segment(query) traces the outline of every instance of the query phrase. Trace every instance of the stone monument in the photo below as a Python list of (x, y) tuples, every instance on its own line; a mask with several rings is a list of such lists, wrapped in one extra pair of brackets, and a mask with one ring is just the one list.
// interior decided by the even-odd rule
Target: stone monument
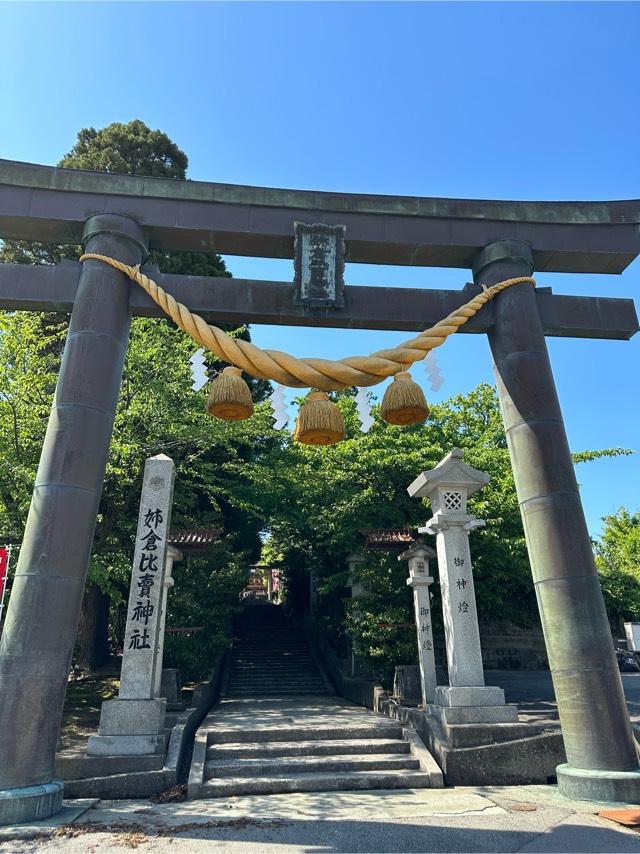
[(398, 556), (398, 560), (404, 560), (408, 561), (410, 575), (406, 584), (411, 587), (413, 591), (415, 616), (418, 644), (418, 652), (422, 699), (422, 705), (426, 707), (430, 703), (434, 703), (437, 685), (433, 635), (431, 615), (430, 587), (434, 580), (429, 573), (429, 559), (435, 557), (436, 551), (419, 541)]
[(161, 667), (157, 667), (164, 585), (164, 574), (167, 555), (175, 471), (173, 460), (162, 454), (146, 460), (133, 564), (119, 693), (119, 698), (103, 702), (101, 713), (99, 735), (89, 737), (88, 753), (92, 755), (128, 755), (162, 753), (166, 746), (164, 727), (166, 700), (159, 697)]
[(462, 450), (455, 449), (433, 469), (422, 473), (407, 489), (412, 497), (428, 497), (432, 503), (433, 517), (419, 532), (436, 535), (436, 540), (450, 686), (438, 686), (430, 710), (445, 724), (496, 723), (516, 722), (518, 718), (517, 706), (506, 704), (502, 688), (485, 686), (469, 540), (469, 532), (486, 523), (467, 512), (467, 498), (489, 482), (491, 476), (464, 463)]

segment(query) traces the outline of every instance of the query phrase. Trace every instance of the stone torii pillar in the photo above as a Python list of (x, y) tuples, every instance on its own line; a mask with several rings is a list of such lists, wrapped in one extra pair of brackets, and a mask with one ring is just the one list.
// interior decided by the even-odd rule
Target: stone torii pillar
[(421, 680), (422, 702), (424, 708), (435, 700), (437, 684), (433, 633), (432, 628), (430, 587), (434, 580), (429, 571), (429, 559), (434, 558), (437, 552), (419, 541), (398, 556), (398, 561), (408, 561), (410, 575), (406, 583), (413, 589), (414, 607), (417, 634), (418, 656)]
[[(0, 647), (0, 825), (48, 817), (61, 809), (63, 784), (53, 779), (55, 754), (68, 678), (129, 334), (130, 323), (129, 300), (131, 283), (123, 274), (97, 261), (89, 261), (82, 266), (54, 399), (41, 456)], [(123, 215), (99, 214), (87, 220), (82, 238), (85, 251), (110, 255), (131, 265), (143, 262), (148, 242), (137, 222)]]
[[(640, 766), (582, 506), (534, 289), (525, 282), (508, 288), (493, 299), (494, 323), (488, 334), (507, 439), (556, 698), (568, 763), (557, 767), (559, 790), (566, 796), (601, 801), (640, 802)], [(489, 285), (507, 278), (534, 274), (532, 247), (522, 241), (509, 239), (487, 245), (474, 259), (474, 282)]]

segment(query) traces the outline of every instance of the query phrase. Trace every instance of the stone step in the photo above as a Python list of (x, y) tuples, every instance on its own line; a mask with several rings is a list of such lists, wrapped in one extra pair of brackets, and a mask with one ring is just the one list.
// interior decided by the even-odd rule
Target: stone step
[(373, 789), (426, 788), (430, 786), (430, 777), (426, 773), (408, 770), (389, 770), (384, 772), (367, 771), (339, 772), (327, 773), (289, 774), (278, 777), (216, 778), (204, 782), (199, 797), (204, 798), (224, 797), (249, 794), (271, 794), (295, 792), (362, 790)]
[(372, 754), (363, 757), (351, 755), (343, 756), (338, 754), (333, 756), (299, 756), (287, 758), (248, 758), (242, 757), (226, 760), (212, 760), (205, 763), (205, 779), (256, 777), (279, 777), (290, 774), (371, 771), (384, 772), (388, 770), (417, 770), (420, 766), (419, 761), (413, 757), (404, 755)]
[(266, 644), (261, 650), (256, 651), (248, 647), (242, 647), (234, 646), (233, 651), (233, 657), (244, 656), (254, 658), (269, 658), (275, 656), (287, 656), (302, 655), (306, 657), (311, 657), (307, 647), (279, 646), (274, 646)]
[(295, 660), (284, 660), (276, 661), (272, 660), (261, 663), (254, 660), (241, 662), (233, 661), (231, 671), (240, 673), (245, 672), (252, 672), (268, 670), (279, 671), (303, 672), (307, 670), (317, 671), (317, 667), (315, 663), (312, 659), (307, 659), (302, 658)]
[(240, 648), (262, 650), (262, 644), (275, 647), (308, 648), (306, 640), (301, 637), (281, 637), (264, 633), (260, 633), (252, 637), (236, 637), (233, 644), (234, 648)]
[(162, 769), (164, 765), (164, 754), (129, 756), (89, 756), (85, 754), (70, 750), (56, 753), (55, 773), (57, 777), (66, 780), (75, 780), (136, 772), (142, 772)]
[[(274, 698), (288, 696), (298, 696), (301, 688), (290, 686), (277, 688), (271, 687), (265, 687), (261, 689), (249, 688), (228, 688), (225, 694), (229, 699), (238, 699), (255, 697), (263, 699), (268, 698)], [(303, 690), (306, 695), (321, 696), (326, 696), (328, 693), (324, 686), (311, 687), (305, 686)]]
[[(282, 687), (266, 686), (259, 688), (246, 688), (231, 686), (227, 690), (226, 694), (231, 698), (236, 697), (244, 697), (249, 698), (253, 696), (263, 699), (267, 697), (276, 698), (279, 696), (296, 696), (300, 691), (293, 686), (286, 686)], [(323, 686), (305, 686), (304, 690), (306, 695), (310, 696), (312, 695), (316, 696), (328, 694), (326, 690)]]
[(237, 682), (233, 680), (228, 684), (228, 690), (266, 692), (292, 692), (297, 693), (304, 692), (305, 694), (316, 693), (320, 690), (326, 692), (326, 687), (321, 680), (303, 682), (300, 680), (289, 681), (279, 680), (269, 680), (262, 682)]
[(310, 684), (323, 682), (319, 674), (314, 674), (304, 673), (292, 675), (285, 673), (273, 673), (237, 674), (232, 673), (230, 679), (231, 684), (253, 685), (279, 683), (286, 684)]
[(265, 662), (266, 661), (313, 661), (313, 656), (309, 655), (309, 650), (301, 649), (299, 650), (283, 650), (275, 656), (269, 652), (261, 653), (258, 656), (250, 651), (244, 652), (234, 652), (233, 657), (233, 663), (236, 664), (247, 662), (251, 664), (255, 661)]
[(230, 687), (244, 687), (248, 688), (255, 687), (261, 687), (268, 688), (273, 687), (277, 688), (282, 687), (298, 687), (299, 693), (304, 691), (305, 686), (315, 686), (324, 687), (323, 681), (319, 678), (283, 678), (268, 677), (235, 679), (231, 676), (230, 683)]
[(285, 632), (281, 630), (272, 630), (267, 629), (263, 630), (258, 630), (251, 632), (242, 632), (235, 635), (234, 642), (253, 643), (257, 644), (263, 641), (278, 643), (292, 643), (306, 645), (306, 640), (303, 634), (296, 632)]
[(266, 728), (260, 730), (252, 729), (241, 730), (234, 728), (224, 729), (220, 726), (209, 732), (208, 745), (251, 743), (293, 742), (308, 741), (310, 737), (316, 740), (324, 740), (328, 741), (362, 739), (370, 740), (387, 739), (394, 739), (403, 740), (402, 727), (391, 724), (377, 724), (373, 726), (346, 725), (339, 727), (318, 727), (308, 726), (304, 727), (286, 726)]
[(231, 684), (246, 685), (269, 685), (274, 683), (278, 683), (294, 685), (312, 684), (316, 683), (323, 684), (320, 674), (302, 674), (291, 676), (285, 673), (250, 673), (245, 676), (236, 675), (232, 673), (230, 679)]
[(288, 649), (297, 650), (310, 649), (304, 640), (291, 639), (280, 639), (267, 636), (261, 636), (254, 639), (235, 639), (233, 646), (234, 650), (240, 649), (250, 651), (264, 652), (265, 648), (272, 649)]
[(233, 683), (243, 684), (247, 685), (266, 684), (277, 682), (295, 684), (322, 682), (322, 680), (319, 673), (303, 673), (290, 675), (286, 672), (280, 673), (268, 673), (260, 672), (244, 674), (236, 674), (232, 673), (229, 680)]
[(396, 754), (406, 755), (410, 753), (410, 743), (401, 740), (379, 738), (381, 739), (338, 739), (321, 741), (315, 740), (292, 742), (254, 743), (233, 743), (209, 746), (206, 753), (207, 759), (217, 761), (239, 757), (246, 758), (269, 758), (299, 756), (345, 755)]

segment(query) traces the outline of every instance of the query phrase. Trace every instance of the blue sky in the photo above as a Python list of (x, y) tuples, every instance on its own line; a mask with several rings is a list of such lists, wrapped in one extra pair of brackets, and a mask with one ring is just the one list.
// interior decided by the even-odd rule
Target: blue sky
[[(0, 157), (53, 164), (72, 147), (78, 128), (137, 118), (168, 133), (189, 155), (191, 179), (341, 191), (477, 198), (532, 199), (611, 199), (640, 197), (640, 65), (637, 60), (640, 6), (634, 3), (343, 3), (20, 3), (0, 4), (3, 49), (0, 58)], [(619, 446), (638, 449), (640, 335), (630, 342), (547, 339), (572, 450)], [(590, 529), (597, 534), (601, 516), (623, 505), (639, 510), (640, 456), (579, 465), (578, 474)], [(261, 345), (288, 349), (298, 355), (343, 356), (389, 346), (403, 337), (399, 334), (253, 326), (254, 340)], [(457, 335), (436, 353), (446, 382), (430, 399), (438, 401), (493, 379), (488, 345), (484, 336)], [(348, 265), (347, 283), (456, 288), (470, 276), (466, 271)], [(620, 276), (543, 275), (537, 279), (558, 293), (636, 297), (640, 290), (640, 260)], [(238, 276), (291, 279), (290, 262), (228, 257), (229, 268)], [(414, 376), (424, 382), (424, 368), (417, 366)]]

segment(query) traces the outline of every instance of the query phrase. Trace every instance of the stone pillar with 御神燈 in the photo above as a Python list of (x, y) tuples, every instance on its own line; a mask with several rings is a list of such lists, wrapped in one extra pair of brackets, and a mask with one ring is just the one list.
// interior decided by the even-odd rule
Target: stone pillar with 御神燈
[(472, 566), (469, 545), (469, 532), (485, 524), (483, 520), (467, 513), (467, 498), (490, 481), (489, 475), (464, 463), (462, 450), (456, 448), (433, 469), (422, 473), (407, 489), (412, 497), (429, 497), (434, 515), (420, 532), (436, 535), (436, 542), (449, 676), (449, 687), (437, 686), (435, 700), (430, 708), (445, 724), (500, 723), (517, 721), (517, 706), (505, 705), (504, 692), (500, 687), (485, 687)]
[(433, 632), (432, 628), (430, 587), (434, 580), (429, 571), (429, 559), (435, 557), (436, 553), (432, 548), (425, 545), (422, 541), (418, 541), (397, 557), (399, 561), (406, 560), (409, 566), (409, 577), (406, 584), (413, 589), (414, 603), (422, 699), (423, 707), (434, 701), (437, 687)]

